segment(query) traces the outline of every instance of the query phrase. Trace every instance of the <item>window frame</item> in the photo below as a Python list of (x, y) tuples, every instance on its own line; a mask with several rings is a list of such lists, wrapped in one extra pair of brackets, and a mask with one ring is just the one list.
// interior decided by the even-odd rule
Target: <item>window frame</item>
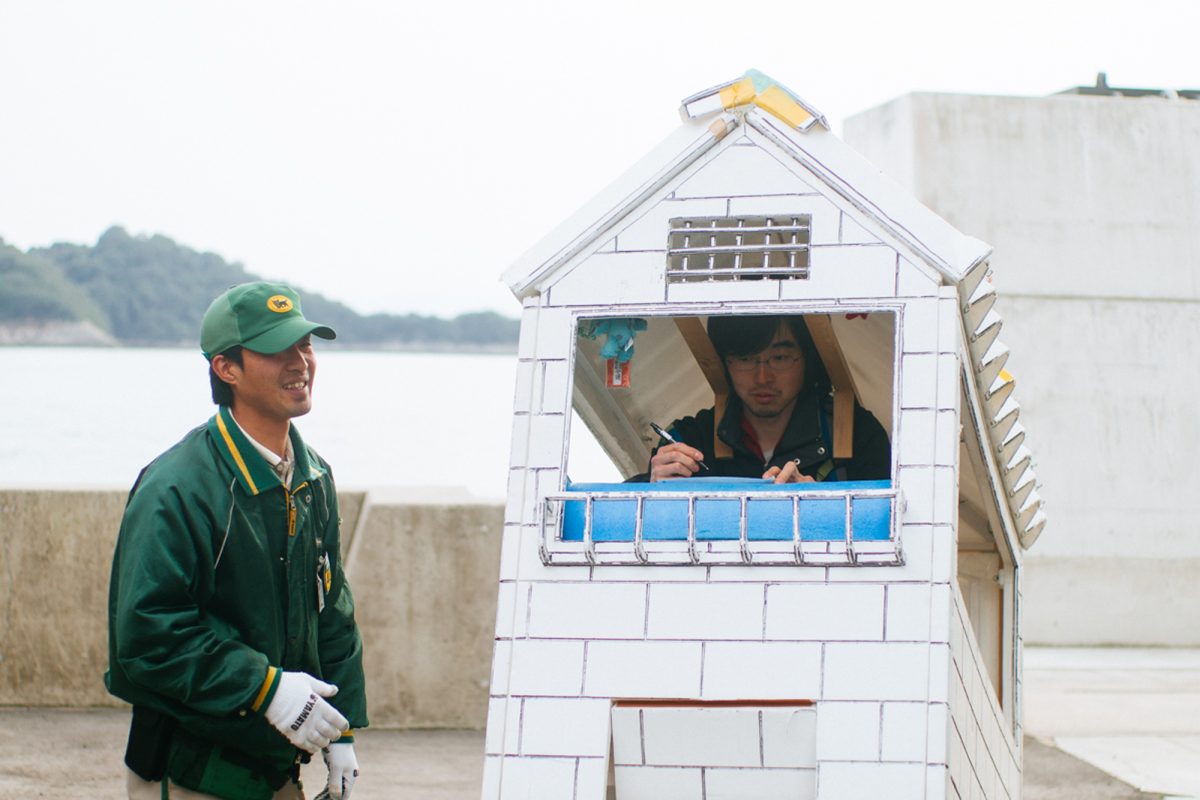
[[(645, 541), (635, 533), (634, 541), (594, 541), (587, 534), (582, 542), (563, 539), (565, 502), (586, 500), (586, 493), (568, 491), (567, 478), (575, 401), (568, 401), (562, 442), (561, 469), (556, 491), (538, 493), (535, 512), (541, 562), (548, 566), (720, 565), (725, 566), (902, 566), (905, 562), (900, 534), (906, 502), (898, 485), (898, 431), (902, 354), (902, 322), (906, 304), (898, 299), (879, 303), (868, 302), (837, 304), (798, 301), (781, 307), (779, 303), (711, 304), (656, 306), (582, 306), (571, 308), (570, 327), (572, 340), (568, 358), (568, 382), (574, 397), (579, 356), (578, 329), (583, 320), (634, 317), (672, 318), (721, 315), (726, 316), (828, 314), (891, 314), (892, 322), (891, 424), (887, 432), (893, 447), (888, 491), (849, 492), (832, 490), (829, 494), (848, 503), (852, 497), (887, 497), (889, 505), (888, 539), (865, 541), (848, 536), (842, 541), (814, 541), (801, 538), (766, 540), (750, 539), (743, 526), (738, 539), (697, 540), (689, 522), (688, 539)], [(768, 498), (760, 493), (728, 491), (654, 492), (672, 500), (688, 499), (689, 504), (705, 499), (739, 500), (744, 504)], [(650, 492), (638, 491), (635, 483), (628, 491), (595, 493), (595, 499), (634, 501), (641, 508)], [(780, 496), (798, 498), (800, 493), (775, 492), (770, 495), (778, 503)], [(810, 499), (829, 499), (810, 495)]]

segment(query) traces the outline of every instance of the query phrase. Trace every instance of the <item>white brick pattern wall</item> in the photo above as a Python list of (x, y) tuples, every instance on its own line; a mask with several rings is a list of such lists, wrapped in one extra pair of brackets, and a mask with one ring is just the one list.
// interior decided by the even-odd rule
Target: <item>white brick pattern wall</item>
[[(794, 162), (785, 163), (758, 132), (745, 130), (740, 144), (722, 143), (685, 173), (681, 180), (586, 246), (525, 302), (518, 356), (508, 500), (505, 513), (483, 790), (484, 799), (535, 797), (603, 800), (610, 742), (622, 797), (721, 798), (777, 797), (868, 798), (1020, 797), (1019, 754), (984, 678), (953, 580), (955, 569), (960, 367), (958, 313), (953, 289), (941, 290), (932, 272), (843, 199), (818, 192), (819, 182)], [(582, 305), (708, 313), (713, 303), (762, 310), (768, 303), (782, 312), (837, 306), (897, 311), (899, 346), (892, 437), (897, 483), (908, 505), (898, 522), (906, 562), (900, 567), (624, 567), (546, 566), (539, 555), (539, 500), (562, 488), (575, 314)], [(803, 212), (812, 216), (811, 276), (808, 280), (665, 284), (667, 221), (672, 217)], [(716, 736), (706, 736), (703, 714), (620, 714), (611, 710), (612, 699), (814, 700), (804, 745), (791, 740), (802, 730), (775, 715), (727, 713)], [(795, 761), (796, 748), (811, 748), (811, 763)]]
[(1018, 799), (1021, 795), (1021, 775), (1019, 745), (1006, 724), (973, 637), (961, 594), (955, 590), (950, 628), (951, 666), (949, 692), (948, 764), (952, 789), (963, 800), (990, 798)]

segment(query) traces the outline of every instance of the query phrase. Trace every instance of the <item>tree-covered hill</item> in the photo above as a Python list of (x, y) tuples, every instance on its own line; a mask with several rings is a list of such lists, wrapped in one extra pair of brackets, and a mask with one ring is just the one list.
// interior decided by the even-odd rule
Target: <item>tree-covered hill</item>
[(107, 316), (86, 292), (72, 283), (57, 264), (32, 254), (27, 254), (0, 241), (0, 321), (16, 320), (61, 321), (88, 320), (105, 329), (110, 327)]
[[(214, 253), (202, 253), (180, 245), (165, 236), (132, 236), (118, 226), (106, 231), (93, 246), (62, 243), (23, 252), (0, 241), (0, 327), (73, 322), (88, 322), (123, 344), (195, 346), (201, 318), (212, 298), (233, 284), (257, 279), (239, 264), (229, 263)], [(363, 348), (475, 348), (516, 347), (518, 321), (493, 312), (467, 313), (451, 319), (420, 315), (360, 314), (342, 304), (300, 287), (306, 316), (334, 326), (339, 334), (338, 344)]]

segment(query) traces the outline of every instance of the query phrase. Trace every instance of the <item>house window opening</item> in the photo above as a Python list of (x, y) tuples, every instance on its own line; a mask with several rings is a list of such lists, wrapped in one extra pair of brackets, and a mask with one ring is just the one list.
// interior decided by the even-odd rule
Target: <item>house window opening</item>
[(707, 217), (684, 217), (671, 219), (669, 223), (667, 279), (669, 283), (779, 279), (807, 279), (809, 275), (809, 247), (811, 239), (811, 215), (774, 215), (770, 216)]
[[(897, 522), (902, 500), (894, 485), (894, 466), (889, 454), (896, 380), (896, 316), (891, 310), (850, 313), (840, 309), (835, 313), (724, 315), (720, 317), (652, 316), (636, 319), (580, 318), (573, 361), (573, 420), (563, 485), (540, 493), (538, 518), (544, 561), (549, 564), (731, 564), (845, 565), (902, 563)], [(727, 367), (732, 358), (743, 356), (742, 346), (766, 375), (755, 378), (795, 394), (789, 433), (775, 442), (775, 456), (746, 452), (744, 401), (747, 377)], [(651, 476), (650, 456), (662, 444), (655, 425), (702, 452), (709, 468), (688, 476)], [(801, 342), (803, 368), (776, 373), (775, 363), (762, 358), (757, 328), (775, 331), (765, 347)], [(779, 483), (763, 477), (763, 460), (792, 461), (813, 481)], [(607, 362), (616, 354), (628, 354), (629, 382), (609, 382)]]

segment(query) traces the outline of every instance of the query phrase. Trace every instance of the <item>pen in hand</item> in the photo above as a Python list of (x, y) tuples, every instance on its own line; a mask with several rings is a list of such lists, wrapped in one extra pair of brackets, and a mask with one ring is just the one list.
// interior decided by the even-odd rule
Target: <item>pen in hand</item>
[[(664, 440), (672, 444), (679, 444), (678, 440), (677, 440), (659, 425), (651, 421), (649, 424), (653, 431)], [(708, 465), (702, 460), (698, 461), (700, 467), (704, 470), (708, 471), (709, 469)]]

